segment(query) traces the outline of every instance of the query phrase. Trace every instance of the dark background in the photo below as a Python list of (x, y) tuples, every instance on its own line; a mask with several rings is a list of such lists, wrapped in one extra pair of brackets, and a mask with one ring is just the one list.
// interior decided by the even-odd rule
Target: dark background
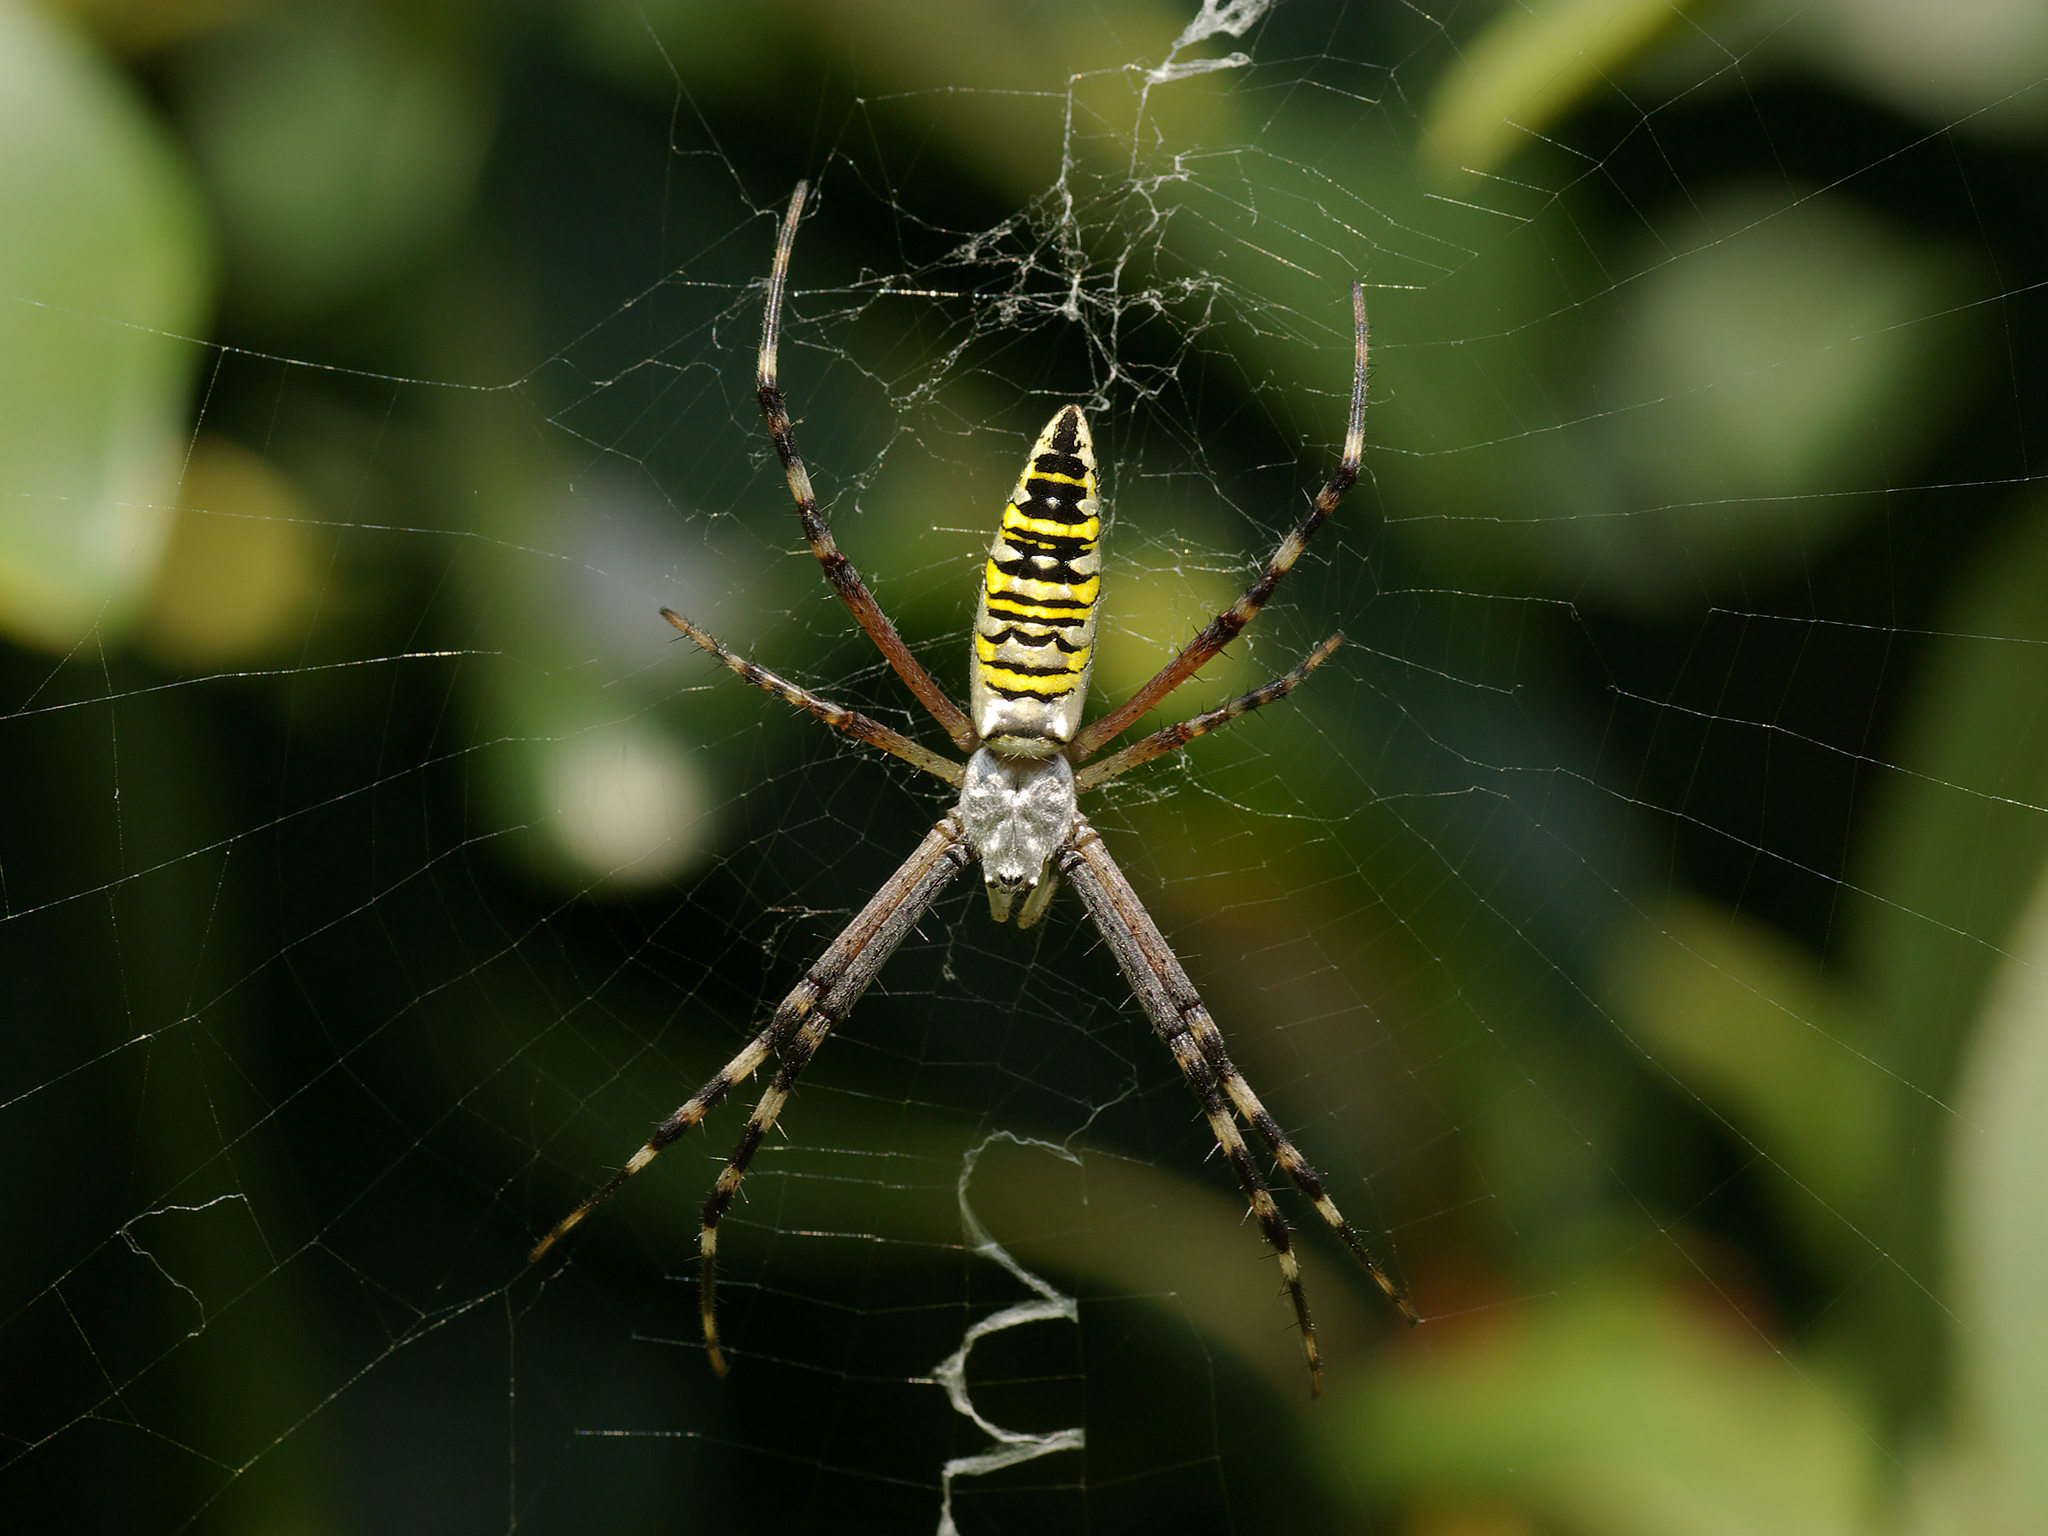
[[(2048, 531), (2039, 516), (2048, 38), (1827, 7), (1277, 6), (1242, 36), (1183, 41), (1185, 6), (9, 3), (0, 541), (0, 1039), (7, 1259), (0, 1267), (0, 1490), (27, 1530), (928, 1529), (946, 1462), (990, 1447), (930, 1378), (971, 1324), (1033, 1293), (964, 1234), (959, 1192), (1013, 1258), (1079, 1309), (978, 1343), (968, 1381), (986, 1419), (1031, 1434), (1082, 1426), (1087, 1445), (954, 1484), (959, 1529), (1805, 1532), (2038, 1528), (2048, 1352), (2027, 1306), (2048, 1203), (2024, 1105), (2043, 1074), (2030, 901), (2043, 857)], [(796, 250), (782, 376), (835, 531), (936, 677), (960, 684), (977, 554), (1036, 428), (1067, 399), (1090, 408), (1113, 512), (1097, 710), (1118, 699), (1241, 585), (1336, 456), (1350, 375), (1349, 280), (1364, 278), (1374, 329), (1367, 477), (1252, 633), (1176, 701), (1185, 715), (1272, 676), (1339, 627), (1347, 643), (1294, 699), (1104, 792), (1090, 808), (1259, 1087), (1425, 1317), (1408, 1333), (1295, 1198), (1328, 1387), (1311, 1403), (1285, 1303), (1192, 1101), (1070, 897), (1029, 935), (992, 926), (972, 881), (947, 894), (811, 1072), (724, 1231), (721, 1310), (735, 1369), (716, 1380), (696, 1340), (694, 1214), (744, 1111), (726, 1108), (538, 1268), (525, 1250), (748, 1036), (945, 804), (938, 785), (863, 754), (671, 643), (669, 602), (766, 664), (939, 744), (815, 574), (753, 408), (752, 357), (776, 219), (799, 178), (816, 189)], [(1163, 63), (1250, 56), (1174, 79)]]

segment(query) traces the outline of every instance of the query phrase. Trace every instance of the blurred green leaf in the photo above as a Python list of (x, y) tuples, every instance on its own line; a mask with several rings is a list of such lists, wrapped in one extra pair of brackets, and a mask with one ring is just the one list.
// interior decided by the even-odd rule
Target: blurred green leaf
[(1415, 1503), (1510, 1501), (1572, 1531), (1617, 1536), (1846, 1536), (1866, 1529), (1875, 1448), (1848, 1404), (1792, 1362), (1664, 1300), (1618, 1286), (1529, 1307), (1499, 1322), (1410, 1355), (1353, 1401), (1346, 1458), (1332, 1473)]
[[(1382, 351), (1381, 380), (1399, 407), (1378, 417), (1398, 446), (1429, 450), (1426, 457), (1379, 460), (1409, 518), (1401, 530), (1437, 561), (1478, 581), (1532, 583), (1540, 590), (1599, 593), (1617, 606), (1646, 613), (1800, 566), (1881, 506), (1876, 493), (1906, 472), (1963, 400), (1952, 390), (1929, 392), (1927, 379), (1961, 374), (1971, 345), (1960, 268), (1844, 204), (1729, 186), (1661, 225), (1634, 263), (1643, 275), (1578, 299), (1543, 271), (1556, 257), (1531, 241), (1505, 240), (1485, 264), (1485, 293), (1463, 273), (1426, 296), (1378, 302), (1383, 335), (1411, 350)], [(1433, 338), (1478, 333), (1446, 345)]]
[(181, 62), (180, 94), (191, 140), (220, 212), (232, 273), (230, 304), (267, 320), (319, 313), (430, 251), (460, 227), (489, 139), (493, 116), (482, 90), (441, 51), (381, 20), (373, 8), (315, 5), (278, 12), (245, 29), (227, 31), (192, 47)]
[(186, 391), (201, 348), (184, 339), (198, 330), (211, 283), (208, 237), (184, 169), (131, 88), (83, 42), (37, 7), (0, 0), (0, 229), (0, 475), (0, 630), (36, 647), (67, 651), (95, 626), (103, 637), (124, 628), (154, 573), (168, 529), (185, 429)]
[(273, 465), (224, 437), (202, 433), (187, 458), (177, 513), (142, 629), (143, 642), (156, 659), (194, 672), (262, 659), (304, 640), (309, 616), (317, 610), (326, 571), (310, 520), (310, 510), (297, 486)]
[[(487, 826), (515, 834), (500, 845), (525, 871), (581, 892), (601, 887), (616, 897), (670, 882), (708, 855), (719, 832), (719, 789), (711, 755), (660, 715), (649, 696), (677, 687), (675, 634), (659, 617), (660, 601), (708, 597), (723, 573), (709, 550), (674, 541), (672, 529), (635, 498), (635, 482), (593, 470), (575, 490), (549, 455), (508, 425), (510, 395), (482, 392), (445, 401), (443, 441), (472, 455), (466, 471), (483, 490), (470, 514), (489, 537), (461, 541), (456, 566), (476, 605), (481, 653), (474, 664), (477, 715), (489, 744), (478, 774)], [(754, 696), (739, 687), (714, 690), (733, 707), (760, 708)]]
[(1993, 946), (2017, 918), (2048, 850), (2048, 604), (2048, 517), (2022, 506), (1966, 569), (1953, 599), (1930, 626), (1936, 635), (1921, 665), (1912, 711), (1899, 733), (1868, 838), (1870, 872), (1852, 909), (1861, 971), (1895, 1053), (1891, 1066), (1927, 1091), (1939, 1093), (1998, 953)]
[[(1649, 1060), (1673, 1071), (1681, 1088), (1699, 1093), (1759, 1147), (1786, 1179), (1780, 1191), (1788, 1209), (1824, 1253), (1841, 1244), (1845, 1223), (1869, 1214), (1890, 1160), (1881, 1081), (1858, 1042), (1868, 1031), (1856, 1005), (1803, 951), (1763, 924), (1697, 900), (1678, 899), (1623, 930), (1610, 958), (1608, 993), (1619, 1020)], [(1867, 1260), (1867, 1248), (1858, 1243), (1855, 1262)]]
[(2048, 119), (2048, 93), (2040, 85), (2048, 64), (2048, 9), (2027, 0), (1946, 0), (1945, 4), (1871, 3), (1867, 0), (1823, 0), (1792, 9), (1795, 37), (1813, 63), (1896, 110), (1910, 113), (1945, 131), (2000, 135), (2039, 134)]
[(2008, 940), (1975, 1031), (1954, 1099), (1951, 1165), (1951, 1228), (1958, 1318), (1957, 1359), (1969, 1421), (2000, 1461), (2011, 1498), (2029, 1511), (2035, 1530), (2048, 1524), (2048, 1309), (2042, 1306), (2043, 1277), (2048, 1274), (2048, 1028), (2048, 886), (2038, 886)]
[(1660, 33), (1684, 9), (1683, 0), (1552, 0), (1505, 5), (1438, 81), (1425, 110), (1420, 159), (1433, 174), (1488, 170), (1547, 130)]
[(1603, 510), (1629, 514), (1593, 521), (1585, 547), (1612, 590), (1638, 607), (1678, 582), (1696, 590), (1697, 571), (1790, 566), (1832, 539), (1876, 503), (1849, 493), (1877, 488), (1912, 463), (1963, 400), (1955, 389), (1928, 390), (1926, 380), (1954, 376), (1963, 335), (1946, 311), (1962, 297), (1958, 270), (1843, 202), (1808, 196), (1789, 205), (1781, 189), (1734, 186), (1702, 201), (1697, 220), (1662, 230), (1642, 259), (1647, 272), (1626, 291), (1620, 326), (1592, 382), (1600, 404), (1616, 412), (1600, 428), (1621, 501)]
[(1834, 1309), (1838, 1325), (1870, 1341), (1860, 1358), (1890, 1374), (1890, 1395), (1903, 1411), (1926, 1400), (1941, 1382), (1941, 1341), (1948, 1324), (1921, 1278), (1935, 1273), (1941, 1257), (1939, 1166), (1916, 1149), (1949, 1139), (1952, 1112), (1947, 1102), (1959, 1050), (1999, 955), (1996, 945), (2011, 929), (2048, 855), (2048, 650), (2048, 522), (2027, 509), (1994, 537), (1958, 583), (1958, 596), (1935, 619), (1909, 713), (1875, 788), (1860, 875), (1852, 878), (1842, 916), (1848, 949), (1875, 1024), (1871, 1048), (1892, 1104), (1899, 1156), (1883, 1174), (1891, 1190), (1872, 1234), (1888, 1261), (1870, 1275), (1870, 1288)]
[[(1336, 373), (1345, 267), (1330, 261), (1329, 222), (1339, 218), (1368, 288), (1374, 339), (1369, 459), (1395, 534), (1455, 584), (1599, 597), (1645, 614), (1799, 568), (1883, 506), (1881, 493), (1907, 475), (1969, 396), (1958, 389), (1928, 390), (1929, 378), (1969, 377), (1979, 345), (1965, 265), (1834, 195), (1791, 196), (1740, 180), (1699, 188), (1683, 203), (1626, 215), (1581, 195), (1587, 245), (1551, 241), (1522, 189), (1489, 183), (1483, 200), (1430, 194), (1415, 151), (1386, 117), (1338, 118), (1313, 103), (1277, 113), (1244, 166), (1264, 215), (1256, 250), (1217, 240), (1244, 218), (1214, 187), (1173, 188), (1199, 216), (1168, 224), (1172, 254), (1192, 275), (1225, 270), (1251, 322), (1227, 339), (1240, 366), (1302, 392)], [(1326, 331), (1325, 362), (1304, 363), (1303, 336)]]

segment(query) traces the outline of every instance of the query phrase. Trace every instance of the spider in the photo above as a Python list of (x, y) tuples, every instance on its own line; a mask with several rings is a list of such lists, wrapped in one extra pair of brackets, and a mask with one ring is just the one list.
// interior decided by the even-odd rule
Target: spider
[(1341, 632), (1321, 642), (1294, 669), (1226, 704), (1159, 731), (1086, 768), (1079, 765), (1188, 680), (1250, 622), (1360, 475), (1368, 332), (1361, 284), (1351, 285), (1356, 357), (1344, 455), (1301, 520), (1239, 599), (1212, 620), (1124, 704), (1083, 729), (1080, 719), (1092, 662), (1100, 581), (1100, 508), (1090, 430), (1079, 407), (1064, 406), (1039, 435), (993, 539), (974, 628), (968, 712), (961, 711), (912, 654), (822, 520), (777, 377), (777, 346), (790, 260), (808, 186), (798, 183), (782, 222), (767, 288), (757, 368), (758, 402), (809, 545), (830, 585), (902, 680), (967, 760), (962, 765), (872, 718), (831, 702), (760, 667), (666, 607), (661, 616), (746, 681), (959, 789), (959, 800), (812, 966), (756, 1037), (656, 1128), (644, 1146), (530, 1251), (534, 1263), (775, 1054), (781, 1062), (703, 1206), (700, 1241), (701, 1318), (709, 1364), (726, 1374), (715, 1309), (717, 1231), (763, 1139), (775, 1126), (800, 1073), (944, 888), (977, 858), (982, 862), (992, 919), (1028, 929), (1044, 912), (1061, 877), (1071, 883), (1196, 1097), (1276, 1258), (1296, 1318), (1315, 1396), (1320, 1390), (1320, 1355), (1289, 1229), (1233, 1117), (1253, 1127), (1287, 1175), (1411, 1325), (1418, 1317), (1330, 1199), (1318, 1175), (1243, 1079), (1192, 983), (1085, 815), (1076, 797), (1289, 694), (1342, 643)]

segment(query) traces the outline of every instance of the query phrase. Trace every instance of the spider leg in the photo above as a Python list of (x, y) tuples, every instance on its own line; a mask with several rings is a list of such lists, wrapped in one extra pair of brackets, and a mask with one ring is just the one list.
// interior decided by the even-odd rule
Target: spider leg
[[(1343, 1240), (1376, 1283), (1411, 1325), (1420, 1321), (1413, 1308), (1373, 1258), (1322, 1187), (1321, 1178), (1285, 1134), (1228, 1056), (1223, 1037), (1155, 927), (1158, 952), (1168, 962), (1167, 987), (1228, 1098), (1247, 1122), (1257, 1130), (1295, 1186), (1307, 1195), (1324, 1221)], [(1341, 633), (1326, 640), (1290, 672), (1214, 710), (1162, 730), (1076, 774), (1077, 793), (1091, 789), (1151, 759), (1177, 749), (1249, 711), (1285, 697), (1342, 642)]]
[(1311, 1395), (1320, 1395), (1320, 1356), (1288, 1225), (1258, 1171), (1227, 1103), (1218, 1076), (1189, 1020), (1190, 1011), (1208, 1019), (1182, 969), (1086, 818), (1079, 816), (1068, 842), (1055, 862), (1073, 883), (1096, 926), (1115, 955), (1133, 991), (1196, 1094), (1218, 1144), (1226, 1156), (1277, 1260), (1294, 1311), (1311, 1377)]
[(1228, 1055), (1221, 1034), (1205, 1009), (1198, 1005), (1188, 1013), (1189, 1027), (1229, 1099), (1246, 1121), (1256, 1128), (1293, 1184), (1310, 1199), (1321, 1218), (1341, 1238), (1380, 1289), (1411, 1326), (1419, 1324), (1419, 1315), (1370, 1254), (1323, 1188), (1320, 1177), (1266, 1109)]
[(915, 741), (876, 720), (825, 699), (740, 656), (682, 616), (665, 607), (659, 611), (667, 621), (749, 683), (775, 695), (858, 740), (893, 755), (957, 788), (964, 782), (964, 769), (960, 763), (937, 755)]
[(1343, 456), (1296, 528), (1285, 537), (1258, 577), (1231, 607), (1214, 617), (1180, 652), (1122, 705), (1081, 730), (1066, 752), (1077, 764), (1134, 723), (1215, 656), (1249, 624), (1299, 558), (1311, 537), (1330, 517), (1359, 477), (1362, 453), (1368, 335), (1362, 283), (1352, 283), (1355, 336), (1355, 364), (1351, 404)]
[(847, 1015), (870, 982), (942, 890), (971, 861), (972, 853), (957, 820), (950, 814), (940, 820), (912, 854), (825, 951), (777, 1009), (769, 1025), (689, 1099), (661, 1123), (628, 1162), (556, 1226), (531, 1251), (528, 1262), (535, 1262), (626, 1182), (702, 1119), (737, 1083), (751, 1076), (773, 1051), (782, 1051), (784, 1062), (755, 1109), (704, 1210), (701, 1244), (705, 1334), (712, 1364), (722, 1375), (726, 1366), (717, 1341), (713, 1310), (716, 1228), (760, 1142), (774, 1124), (796, 1078), (830, 1030)]
[(830, 585), (908, 688), (962, 752), (971, 751), (978, 742), (969, 721), (912, 654), (850, 560), (840, 551), (820, 515), (808, 473), (796, 446), (785, 395), (778, 381), (777, 352), (782, 308), (795, 233), (807, 195), (807, 183), (797, 183), (780, 231), (770, 276), (757, 364), (757, 396), (763, 419), (785, 471), (787, 482), (807, 541)]
[(1093, 789), (1152, 759), (1177, 750), (1249, 712), (1285, 697), (1331, 654), (1343, 641), (1341, 631), (1322, 642), (1297, 667), (1224, 705), (1157, 732), (1076, 773), (1076, 794)]
[(800, 1021), (781, 1047), (782, 1065), (758, 1102), (703, 1207), (700, 1238), (700, 1292), (703, 1329), (709, 1361), (720, 1376), (727, 1370), (717, 1331), (715, 1304), (717, 1229), (765, 1136), (773, 1129), (797, 1079), (833, 1028), (847, 1016), (876, 974), (944, 888), (972, 859), (960, 824), (949, 813), (818, 962), (778, 1013)]

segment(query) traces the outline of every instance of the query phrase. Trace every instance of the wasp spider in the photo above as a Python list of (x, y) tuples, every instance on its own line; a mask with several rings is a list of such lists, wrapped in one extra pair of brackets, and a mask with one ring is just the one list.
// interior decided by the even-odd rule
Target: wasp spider
[(1028, 927), (1042, 915), (1061, 876), (1071, 883), (1196, 1096), (1277, 1259), (1298, 1325), (1315, 1392), (1320, 1386), (1319, 1354), (1289, 1230), (1236, 1123), (1239, 1117), (1257, 1132), (1286, 1174), (1410, 1323), (1415, 1314), (1326, 1193), (1320, 1178), (1244, 1080), (1188, 977), (1077, 803), (1078, 796), (1292, 692), (1342, 641), (1333, 634), (1288, 673), (1222, 706), (1161, 730), (1088, 767), (1077, 766), (1163, 700), (1230, 642), (1257, 613), (1359, 476), (1367, 351), (1363, 288), (1354, 282), (1355, 366), (1344, 458), (1249, 588), (1121, 706), (1083, 729), (1080, 721), (1093, 655), (1100, 576), (1100, 506), (1090, 430), (1080, 408), (1065, 406), (1042, 431), (1000, 521), (987, 561), (974, 632), (968, 713), (963, 713), (910, 652), (822, 521), (777, 377), (777, 340), (793, 241), (807, 192), (799, 183), (782, 224), (768, 285), (757, 375), (759, 403), (807, 540), (833, 590), (967, 761), (945, 758), (877, 720), (828, 701), (750, 662), (669, 609), (662, 616), (746, 681), (959, 789), (959, 800), (818, 960), (754, 1039), (660, 1125), (635, 1155), (531, 1250), (534, 1262), (771, 1057), (781, 1060), (701, 1211), (701, 1323), (712, 1368), (726, 1372), (714, 1311), (717, 1227), (803, 1069), (945, 886), (979, 858), (994, 920)]

